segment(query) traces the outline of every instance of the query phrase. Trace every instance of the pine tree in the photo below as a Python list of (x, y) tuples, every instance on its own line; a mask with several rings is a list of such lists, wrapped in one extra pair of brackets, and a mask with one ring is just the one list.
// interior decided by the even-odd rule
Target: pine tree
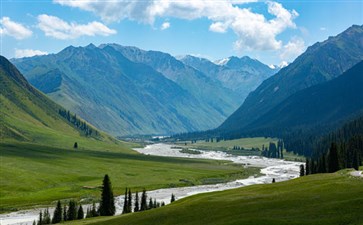
[(70, 200), (69, 203), (67, 215), (67, 220), (69, 221), (78, 219), (77, 218), (77, 211), (76, 202), (74, 200)]
[(175, 195), (173, 193), (171, 196), (171, 203), (175, 201)]
[(52, 224), (60, 223), (62, 220), (62, 208), (61, 203), (62, 202), (58, 201), (54, 212), (52, 220)]
[(272, 183), (275, 183), (276, 182), (274, 177), (272, 180)]
[(128, 201), (127, 192), (128, 194), (127, 190), (129, 189), (126, 188), (124, 196), (124, 200), (123, 211), (122, 213), (124, 214), (128, 213), (128, 207), (127, 209), (128, 205)]
[(92, 216), (91, 215), (91, 211), (90, 207), (87, 207), (86, 216), (86, 218), (91, 218)]
[(99, 210), (101, 216), (111, 216), (115, 214), (115, 206), (114, 199), (111, 182), (109, 176), (106, 174), (104, 177), (102, 189), (102, 192), (100, 206)]
[(310, 173), (310, 165), (309, 160), (310, 159), (306, 158), (306, 168), (305, 166), (306, 170), (305, 168), (306, 174), (307, 175), (311, 174)]
[(139, 210), (139, 201), (138, 192), (136, 192), (135, 197), (135, 201), (134, 212), (138, 212)]
[(44, 210), (43, 219), (43, 224), (51, 224), (51, 220), (49, 210), (48, 208)]
[(77, 149), (78, 147), (78, 143), (76, 141), (74, 144), (74, 148)]
[(144, 188), (141, 198), (141, 202), (140, 211), (144, 211), (147, 210), (147, 196), (146, 191)]
[(39, 219), (37, 223), (37, 225), (42, 225), (43, 223), (43, 214), (40, 210), (39, 217)]
[(93, 202), (91, 211), (91, 215), (92, 217), (96, 217), (100, 215), (99, 214), (96, 208), (96, 206), (95, 202)]
[(66, 205), (64, 205), (63, 212), (63, 221), (67, 221), (67, 210)]
[(77, 214), (77, 219), (84, 219), (84, 213), (82, 205), (80, 203), (79, 208)]
[(149, 202), (148, 209), (152, 209), (153, 207), (153, 202), (151, 197), (150, 196)]
[(131, 189), (129, 189), (128, 192), (128, 198), (127, 207), (128, 213), (131, 213), (132, 211), (132, 198)]
[(305, 175), (305, 171), (304, 166), (302, 163), (300, 166), (300, 177), (304, 176)]
[(331, 173), (335, 172), (339, 170), (339, 165), (338, 156), (337, 147), (336, 143), (332, 143), (330, 149), (329, 149), (328, 166), (329, 172)]

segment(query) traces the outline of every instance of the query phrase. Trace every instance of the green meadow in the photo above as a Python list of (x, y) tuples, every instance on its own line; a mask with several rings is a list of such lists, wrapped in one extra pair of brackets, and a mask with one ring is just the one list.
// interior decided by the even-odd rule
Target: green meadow
[(68, 148), (53, 147), (29, 143), (1, 143), (0, 170), (1, 177), (0, 190), (0, 207), (2, 212), (11, 211), (34, 206), (53, 204), (54, 201), (72, 198), (78, 199), (98, 200), (100, 194), (99, 187), (105, 174), (109, 174), (114, 188), (115, 195), (121, 195), (127, 186), (135, 191), (145, 188), (149, 190), (153, 189), (210, 183), (211, 181), (224, 182), (258, 173), (259, 169), (253, 168), (246, 169), (240, 166), (225, 162), (208, 160), (200, 160), (147, 156), (136, 153), (124, 144), (108, 144), (98, 141), (87, 142), (87, 138), (78, 142), (78, 149), (74, 149), (70, 144)]
[(215, 225), (260, 225), (264, 224), (273, 225), (319, 225), (323, 224), (332, 225), (363, 225), (363, 178), (349, 176), (345, 170), (332, 174), (319, 174), (307, 176), (284, 182), (260, 185), (256, 185), (225, 191), (201, 194), (179, 200), (167, 206), (147, 211), (112, 217), (102, 217), (78, 221), (70, 223), (76, 225), (124, 225), (128, 224), (147, 225), (151, 224), (174, 225), (198, 225), (202, 224)]

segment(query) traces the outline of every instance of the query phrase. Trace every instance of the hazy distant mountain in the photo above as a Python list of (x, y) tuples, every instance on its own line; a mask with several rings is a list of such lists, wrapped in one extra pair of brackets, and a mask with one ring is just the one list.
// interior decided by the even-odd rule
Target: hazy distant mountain
[[(210, 112), (212, 116), (216, 110), (220, 114), (218, 118), (228, 117), (242, 102), (239, 94), (228, 88), (223, 87), (219, 80), (215, 79), (196, 69), (185, 64), (169, 54), (157, 51), (145, 51), (135, 47), (130, 47), (113, 44), (108, 44), (106, 45), (101, 45), (100, 48), (111, 47), (123, 54), (127, 58), (132, 61), (137, 63), (141, 63), (149, 66), (177, 84), (200, 101), (212, 108)], [(208, 125), (207, 128), (213, 128)]]
[(310, 47), (292, 63), (278, 72), (278, 73), (264, 81), (256, 90), (249, 94), (242, 106), (227, 119), (219, 128), (221, 130), (231, 131), (232, 130), (242, 130), (246, 125), (251, 124), (260, 117), (268, 112), (290, 96), (299, 91), (304, 89), (327, 81), (337, 77), (363, 59), (363, 26), (354, 25), (342, 33), (323, 42), (317, 43)]
[[(238, 107), (237, 95), (232, 91), (224, 87), (217, 81), (211, 79), (199, 71), (184, 64), (168, 54), (156, 52), (146, 52), (135, 48), (112, 45), (103, 45), (99, 48), (93, 45), (83, 47), (77, 47), (70, 46), (57, 54), (12, 60), (33, 85), (45, 93), (56, 102), (76, 113), (99, 128), (114, 135), (141, 134), (163, 134), (208, 129), (215, 127), (219, 124)], [(130, 55), (136, 57), (146, 57), (141, 60), (130, 60)]]
[(354, 66), (338, 77), (327, 82), (304, 89), (290, 96), (254, 122), (246, 127), (247, 130), (266, 131), (283, 130), (290, 130), (302, 128), (310, 128), (323, 125), (325, 129), (338, 124), (350, 118), (352, 118), (363, 113), (363, 61)]
[(212, 79), (216, 79), (221, 82), (223, 86), (236, 92), (239, 96), (239, 100), (242, 101), (246, 98), (248, 94), (252, 91), (265, 80), (277, 72), (279, 68), (272, 69), (266, 65), (258, 61), (259, 60), (252, 59), (246, 56), (241, 58), (235, 57), (233, 56), (225, 59), (219, 60), (214, 63), (206, 59), (188, 55), (181, 58), (180, 59), (182, 62), (202, 72), (208, 76)]

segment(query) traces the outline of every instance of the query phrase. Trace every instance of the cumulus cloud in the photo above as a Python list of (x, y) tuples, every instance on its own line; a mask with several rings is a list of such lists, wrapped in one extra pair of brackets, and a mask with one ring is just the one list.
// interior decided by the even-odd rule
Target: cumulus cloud
[(281, 50), (280, 58), (284, 61), (288, 61), (290, 62), (292, 61), (298, 56), (305, 51), (306, 48), (304, 40), (295, 37), (291, 40), (285, 45), (283, 47)]
[(37, 55), (47, 55), (48, 53), (49, 52), (39, 51), (41, 50), (25, 49), (15, 49), (15, 58), (31, 57)]
[(57, 17), (44, 14), (38, 16), (38, 27), (44, 32), (46, 36), (55, 37), (53, 38), (64, 40), (69, 39), (73, 39), (77, 38), (81, 36), (97, 36), (95, 35), (107, 36), (118, 33), (115, 30), (111, 29), (99, 22), (94, 21), (87, 24), (68, 23)]
[(56, 3), (66, 6), (75, 7), (84, 10), (92, 12), (101, 17), (103, 21), (111, 22), (126, 19), (137, 21), (143, 23), (153, 24), (156, 18), (171, 17), (180, 19), (191, 20), (202, 18), (206, 18), (211, 21), (209, 31), (222, 33), (230, 29), (236, 33), (237, 39), (234, 46), (239, 49), (248, 49), (263, 50), (280, 49), (283, 45), (281, 41), (275, 37), (288, 28), (296, 28), (294, 20), (299, 14), (294, 10), (287, 10), (279, 3), (271, 1), (266, 2), (267, 11), (273, 18), (267, 19), (263, 14), (255, 13), (249, 8), (243, 8), (243, 4), (251, 2), (255, 2), (258, 0), (228, 0), (222, 1), (200, 0), (185, 0), (181, 1), (169, 0), (122, 1), (84, 0), (52, 0)]
[(27, 38), (31, 36), (32, 35), (32, 31), (26, 28), (26, 27), (19, 23), (17, 23), (13, 21), (8, 17), (2, 17), (0, 20), (0, 25), (1, 25), (0, 29), (0, 33), (1, 35), (5, 35), (13, 37), (19, 40)]
[(165, 22), (161, 25), (160, 29), (162, 30), (166, 30), (166, 29), (170, 28), (170, 23), (169, 22)]
[(225, 33), (228, 28), (228, 27), (225, 23), (219, 22), (214, 22), (216, 23), (212, 23), (209, 28), (210, 31), (221, 33)]

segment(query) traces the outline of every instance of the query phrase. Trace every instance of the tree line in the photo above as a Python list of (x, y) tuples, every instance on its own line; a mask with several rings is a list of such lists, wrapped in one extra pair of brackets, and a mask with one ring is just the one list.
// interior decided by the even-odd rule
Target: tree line
[(100, 135), (98, 131), (90, 126), (89, 124), (77, 117), (77, 115), (75, 114), (70, 113), (70, 110), (60, 109), (58, 111), (59, 115), (60, 115), (79, 130), (86, 136), (92, 136), (97, 137)]
[(307, 140), (303, 140), (300, 142), (307, 142), (312, 142), (303, 146), (310, 146), (311, 150), (311, 156), (306, 158), (305, 175), (320, 173), (336, 172), (341, 169), (348, 168), (353, 168), (357, 170), (362, 165), (363, 157), (363, 116), (362, 116), (346, 124), (337, 130), (322, 137), (314, 138), (310, 138)]
[[(38, 225), (55, 224), (63, 222), (101, 216), (111, 216), (115, 215), (116, 211), (113, 192), (111, 182), (109, 177), (107, 174), (104, 176), (101, 193), (101, 198), (100, 202), (99, 207), (96, 207), (95, 201), (91, 206), (87, 208), (86, 214), (84, 213), (83, 208), (81, 204), (78, 205), (75, 200), (71, 200), (66, 204), (62, 208), (62, 205), (60, 201), (57, 202), (52, 218), (49, 212), (49, 209), (45, 209), (44, 211), (40, 211), (38, 220), (33, 222), (33, 225)], [(126, 188), (123, 209), (122, 214), (125, 214), (134, 212), (138, 212), (160, 207), (165, 205), (164, 201), (160, 203), (155, 199), (149, 198), (149, 201), (147, 203), (147, 193), (145, 189), (143, 191), (140, 200), (138, 192), (135, 193), (134, 204), (132, 202), (132, 198), (131, 189)], [(174, 202), (176, 198), (173, 193), (171, 196), (171, 202)], [(134, 207), (132, 210), (132, 205)]]

